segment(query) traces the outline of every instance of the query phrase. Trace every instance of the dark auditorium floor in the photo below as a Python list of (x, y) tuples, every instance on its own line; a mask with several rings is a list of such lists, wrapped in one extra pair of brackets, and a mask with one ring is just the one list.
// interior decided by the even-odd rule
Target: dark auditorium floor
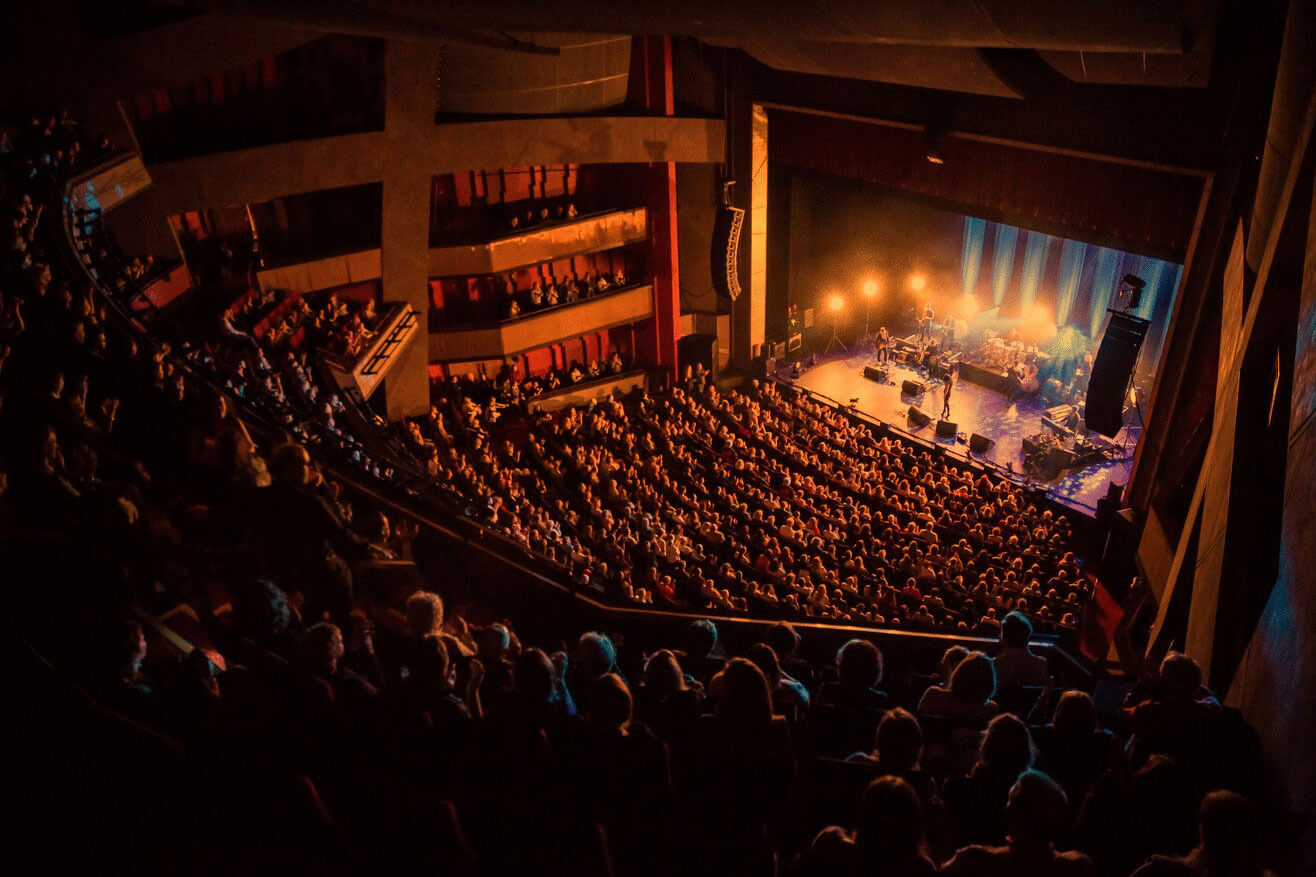
[[(804, 371), (794, 384), (844, 405), (857, 398), (857, 410), (924, 441), (933, 442), (959, 456), (968, 457), (968, 445), (935, 437), (934, 427), (941, 410), (942, 397), (939, 383), (918, 400), (901, 396), (901, 381), (921, 377), (900, 364), (891, 366), (888, 384), (881, 385), (863, 377), (862, 368), (875, 361), (871, 353), (848, 351)], [(997, 443), (980, 457), (1002, 467), (1012, 462), (1016, 471), (1023, 472), (1022, 438), (1043, 431), (1041, 418), (1047, 404), (1040, 399), (1011, 402), (1000, 394), (962, 380), (953, 389), (950, 419), (958, 424), (958, 432), (967, 435), (975, 431), (991, 438)], [(1051, 497), (1086, 514), (1093, 513), (1111, 481), (1126, 485), (1132, 468), (1132, 455), (1141, 431), (1136, 422), (1126, 426), (1114, 440), (1121, 447), (1131, 430), (1128, 458), (1102, 462), (1069, 472), (1046, 486)], [(907, 412), (912, 402), (933, 418), (933, 422), (913, 432), (907, 428)]]

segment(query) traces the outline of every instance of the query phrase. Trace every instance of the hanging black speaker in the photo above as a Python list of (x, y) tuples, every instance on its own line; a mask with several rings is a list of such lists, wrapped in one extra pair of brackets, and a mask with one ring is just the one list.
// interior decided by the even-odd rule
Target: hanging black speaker
[(718, 295), (729, 297), (733, 302), (740, 295), (741, 289), (737, 268), (739, 240), (743, 224), (745, 210), (729, 206), (718, 207), (712, 238), (711, 261), (711, 271), (714, 288)]
[(1086, 396), (1085, 409), (1085, 422), (1088, 428), (1112, 438), (1118, 434), (1123, 425), (1124, 398), (1127, 392), (1130, 378), (1136, 366), (1141, 346), (1150, 325), (1149, 321), (1111, 309), (1109, 320), (1093, 365)]

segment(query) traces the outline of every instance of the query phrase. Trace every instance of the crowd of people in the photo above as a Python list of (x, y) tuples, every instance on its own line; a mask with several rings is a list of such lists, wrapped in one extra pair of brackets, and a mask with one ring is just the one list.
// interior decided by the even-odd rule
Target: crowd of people
[(568, 304), (603, 294), (611, 289), (619, 289), (627, 286), (628, 281), (624, 270), (619, 269), (610, 274), (590, 274), (579, 279), (568, 277), (560, 281), (551, 281), (545, 284), (536, 279), (528, 290), (519, 290), (509, 276), (502, 278), (503, 294), (502, 314), (510, 319), (562, 304)]
[(1020, 610), (1046, 631), (1073, 629), (1093, 587), (1072, 552), (1070, 525), (1062, 513), (1038, 506), (1017, 485), (981, 470), (972, 470), (890, 435), (876, 436), (868, 426), (779, 384), (762, 382), (725, 395), (697, 377), (687, 386), (546, 414), (510, 417), (465, 395), (463, 405), (438, 407), (406, 425), (413, 449), (437, 479), (460, 485), (487, 524), (567, 570), (580, 582), (623, 600), (694, 609), (908, 627), (912, 629), (994, 634), (1006, 612)]
[[(952, 647), (929, 678), (888, 678), (879, 648), (859, 636), (819, 663), (790, 623), (763, 624), (735, 643), (706, 618), (676, 636), (607, 634), (564, 621), (537, 646), (521, 641), (518, 622), (448, 612), (441, 582), (410, 589), (395, 607), (368, 585), (384, 570), (417, 557), (417, 528), (334, 476), (332, 466), (394, 483), (393, 460), (371, 459), (347, 418), (361, 415), (319, 387), (307, 350), (274, 345), (236, 314), (228, 341), (176, 351), (138, 332), (60, 249), (58, 223), (41, 219), (58, 176), (24, 175), (40, 137), (4, 154), (1, 203), (16, 233), (0, 267), (0, 556), (18, 586), (7, 591), (21, 629), (16, 693), (20, 859), (53, 824), (73, 843), (39, 845), (46, 868), (69, 859), (104, 871), (257, 870), (364, 872), (431, 866), (453, 873), (1126, 875), (1261, 875), (1268, 850), (1265, 790), (1250, 731), (1209, 692), (1194, 661), (1172, 652), (1101, 726), (1095, 703), (1028, 647), (1032, 632), (1069, 626), (1088, 593), (1062, 515), (1036, 507), (1010, 483), (951, 464), (771, 383), (724, 395), (706, 382), (560, 412), (485, 420), (460, 404), (415, 421), (435, 484), (449, 485), (486, 524), (589, 585), (621, 598), (693, 609), (1000, 635), (995, 655)], [(1010, 711), (1016, 693), (1041, 687), (1029, 709)]]

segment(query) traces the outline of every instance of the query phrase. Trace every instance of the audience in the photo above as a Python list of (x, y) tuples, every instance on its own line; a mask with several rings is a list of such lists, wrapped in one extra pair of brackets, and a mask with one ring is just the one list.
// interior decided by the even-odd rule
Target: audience
[[(350, 354), (379, 317), (331, 298), (316, 306), (276, 295), (254, 297), (262, 319), (284, 305), (272, 335), (252, 332), (254, 311), (226, 313), (217, 343), (169, 346), (126, 320), (114, 302), (150, 276), (148, 264), (70, 247), (49, 215), (62, 174), (86, 161), (77, 123), (37, 120), (4, 135), (2, 204), (13, 224), (0, 272), (0, 524), (20, 636), (16, 712), (24, 757), (16, 797), (95, 854), (100, 870), (455, 871), (461, 873), (765, 873), (1016, 874), (1266, 874), (1270, 807), (1245, 727), (1209, 690), (1194, 659), (1172, 651), (1111, 718), (1029, 651), (1030, 632), (1063, 633), (1091, 587), (1072, 552), (1069, 523), (1007, 482), (951, 464), (771, 383), (724, 395), (706, 381), (537, 417), (520, 410), (498, 419), (460, 395), (397, 438), (319, 383), (297, 337)], [(601, 614), (534, 615), (502, 605), (463, 554), (436, 567), (408, 563), (428, 550), (392, 497), (407, 495), (455, 508), (585, 589), (622, 601), (741, 615), (721, 630), (708, 618), (674, 629), (661, 614)], [(828, 623), (1000, 634), (999, 656), (952, 646), (938, 664), (886, 646), (890, 663), (864, 633), (822, 640)], [(1046, 687), (1030, 717), (1012, 713), (998, 688)], [(402, 564), (415, 578), (390, 591), (377, 575)], [(828, 769), (846, 773), (847, 796), (823, 781)], [(945, 755), (971, 741), (971, 765)], [(822, 801), (845, 818), (818, 818)]]

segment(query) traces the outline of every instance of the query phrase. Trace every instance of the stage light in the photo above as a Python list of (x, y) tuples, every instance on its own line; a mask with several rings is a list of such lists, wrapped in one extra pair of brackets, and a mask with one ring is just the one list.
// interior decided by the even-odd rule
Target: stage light
[(908, 284), (911, 290), (917, 292), (923, 290), (927, 284), (927, 279), (922, 273), (914, 273), (909, 278)]
[(844, 309), (845, 303), (844, 299), (840, 294), (832, 293), (827, 300), (828, 308), (834, 313), (838, 313)]
[(878, 283), (872, 279), (867, 279), (862, 285), (862, 292), (865, 297), (869, 299), (874, 299), (877, 295), (879, 290)]
[[(1036, 304), (1030, 310), (1028, 317), (1028, 321), (1044, 326), (1050, 322), (1050, 314), (1048, 309), (1044, 305)], [(1054, 330), (1054, 323), (1052, 327)]]
[(976, 296), (970, 294), (963, 296), (960, 300), (959, 307), (960, 315), (965, 319), (971, 319), (976, 316), (980, 309), (980, 304)]

